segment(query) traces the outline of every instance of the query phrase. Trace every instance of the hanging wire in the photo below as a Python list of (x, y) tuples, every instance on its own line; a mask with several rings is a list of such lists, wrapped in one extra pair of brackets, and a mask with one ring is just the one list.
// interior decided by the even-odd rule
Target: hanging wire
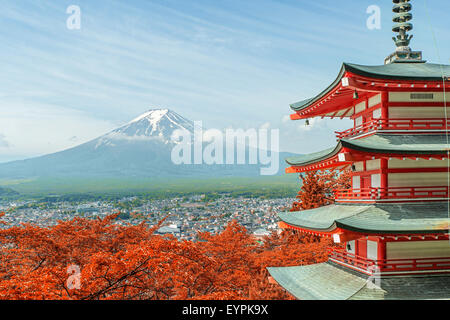
[(447, 189), (448, 194), (447, 199), (447, 211), (449, 221), (450, 219), (450, 149), (448, 127), (448, 114), (447, 109), (446, 86), (446, 82), (447, 80), (441, 60), (440, 52), (437, 39), (433, 28), (428, 9), (428, 1), (426, 0), (424, 1), (426, 16), (427, 14), (428, 23), (432, 34), (433, 40), (437, 55), (441, 71), (443, 90), (444, 113), (445, 119), (445, 130), (446, 140), (447, 162), (447, 185), (448, 191)]

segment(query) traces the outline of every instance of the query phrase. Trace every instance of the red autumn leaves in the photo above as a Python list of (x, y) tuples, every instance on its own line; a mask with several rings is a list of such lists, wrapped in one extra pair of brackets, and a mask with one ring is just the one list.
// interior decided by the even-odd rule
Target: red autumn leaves
[[(261, 244), (239, 224), (231, 222), (223, 232), (216, 235), (202, 234), (199, 242), (182, 241), (157, 235), (143, 224), (138, 226), (121, 226), (114, 224), (114, 215), (101, 220), (75, 219), (71, 221), (60, 222), (55, 226), (44, 228), (32, 226), (15, 227), (0, 231), (0, 241), (2, 245), (0, 276), (0, 298), (5, 299), (214, 299), (284, 299), (290, 297), (276, 285), (268, 283), (266, 266), (293, 265), (319, 262), (325, 260), (326, 242), (285, 232), (281, 235), (273, 234)], [(74, 265), (80, 269), (78, 290), (68, 280), (71, 274), (67, 273), (67, 268)]]
[[(266, 267), (293, 266), (324, 262), (327, 258), (327, 248), (330, 244), (328, 240), (284, 231), (279, 234), (275, 232), (260, 242), (242, 226), (233, 220), (222, 233), (214, 235), (207, 233), (200, 234), (200, 240), (196, 242), (179, 240), (154, 234), (157, 226), (150, 228), (144, 223), (138, 226), (114, 224), (118, 214), (102, 219), (91, 220), (79, 218), (69, 221), (60, 221), (56, 226), (42, 227), (27, 225), (0, 230), (0, 299), (77, 299), (86, 300), (109, 299), (255, 299), (292, 299), (278, 284), (270, 283)], [(329, 201), (326, 191), (330, 188), (320, 181), (326, 176), (315, 177), (307, 175), (299, 198), (305, 206), (323, 205)], [(80, 273), (68, 273), (68, 267), (75, 271), (79, 268)]]
[(342, 189), (347, 189), (351, 188), (351, 179), (349, 171), (337, 172), (339, 171), (317, 171), (315, 172), (309, 172), (302, 176), (301, 177), (303, 184), (297, 196), (298, 201), (294, 202), (291, 211), (298, 211), (312, 209), (327, 205), (334, 203), (333, 190)]

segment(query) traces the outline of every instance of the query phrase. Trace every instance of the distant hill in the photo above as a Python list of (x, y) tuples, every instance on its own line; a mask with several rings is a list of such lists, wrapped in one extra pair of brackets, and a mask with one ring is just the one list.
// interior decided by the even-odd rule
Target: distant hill
[[(183, 177), (255, 176), (260, 175), (260, 165), (174, 165), (170, 157), (172, 149), (177, 144), (170, 139), (176, 129), (186, 130), (192, 133), (194, 128), (193, 122), (168, 109), (152, 109), (123, 126), (93, 140), (75, 147), (59, 152), (25, 160), (0, 164), (0, 179), (59, 178), (67, 178), (71, 177), (110, 178)], [(283, 159), (293, 154), (279, 153), (279, 175), (284, 174), (285, 163)]]
[(14, 196), (19, 195), (19, 192), (16, 191), (10, 188), (2, 187), (0, 187), (0, 197), (7, 196)]

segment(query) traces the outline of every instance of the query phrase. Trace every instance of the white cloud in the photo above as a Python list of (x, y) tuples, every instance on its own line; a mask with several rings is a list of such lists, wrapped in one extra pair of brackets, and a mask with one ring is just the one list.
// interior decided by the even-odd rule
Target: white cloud
[(9, 148), (10, 146), (9, 142), (6, 139), (5, 135), (1, 134), (0, 135), (0, 148)]
[[(9, 76), (0, 80), (0, 125), (10, 147), (1, 149), (0, 159), (17, 155), (31, 156), (60, 150), (96, 137), (116, 127), (111, 121), (118, 118), (125, 122), (144, 111), (148, 104), (171, 106), (183, 116), (211, 123), (211, 127), (256, 127), (268, 119), (274, 127), (280, 127), (281, 141), (287, 149), (303, 153), (313, 152), (335, 142), (333, 130), (341, 130), (352, 126), (337, 119), (333, 121), (310, 119), (310, 126), (305, 127), (304, 121), (290, 121), (290, 103), (314, 96), (334, 80), (343, 59), (359, 63), (379, 63), (379, 39), (386, 39), (385, 44), (391, 51), (392, 43), (381, 33), (368, 40), (364, 19), (347, 19), (354, 15), (355, 1), (343, 1), (338, 7), (312, 2), (303, 4), (271, 1), (241, 3), (237, 10), (219, 1), (173, 5), (168, 1), (125, 2), (111, 1), (83, 2), (82, 9), (86, 13), (81, 32), (73, 33), (65, 28), (65, 5), (55, 1), (42, 2), (27, 0), (5, 2), (0, 13), (0, 22), (6, 31), (0, 35), (3, 46), (0, 55), (0, 69)], [(327, 14), (327, 23), (318, 25), (313, 22)], [(448, 44), (446, 32), (442, 32), (442, 44)], [(445, 19), (435, 19), (443, 22), (436, 27), (445, 30)], [(365, 16), (365, 5), (361, 5), (360, 15)], [(422, 40), (422, 47), (433, 40)], [(441, 10), (442, 17), (449, 10)], [(449, 5), (441, 1), (440, 6)]]
[(113, 129), (115, 125), (107, 121), (94, 118), (85, 113), (53, 105), (31, 104), (10, 101), (4, 104), (8, 107), (0, 108), (0, 126), (3, 132), (0, 138), (0, 147), (5, 145), (5, 136), (8, 137), (7, 143), (9, 148), (3, 150), (0, 154), (0, 161), (4, 161), (11, 158), (25, 158), (60, 151), (88, 141), (101, 135)]

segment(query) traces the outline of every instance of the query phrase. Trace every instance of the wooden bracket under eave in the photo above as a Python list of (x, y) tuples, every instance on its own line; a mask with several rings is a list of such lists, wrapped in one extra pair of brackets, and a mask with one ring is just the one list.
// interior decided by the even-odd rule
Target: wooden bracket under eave
[(333, 242), (336, 243), (345, 243), (350, 241), (359, 239), (363, 237), (364, 235), (347, 231), (341, 231), (333, 234)]
[(286, 168), (285, 169), (285, 173), (288, 174), (292, 173), (296, 173), (298, 172), (296, 168), (292, 167), (288, 167)]

